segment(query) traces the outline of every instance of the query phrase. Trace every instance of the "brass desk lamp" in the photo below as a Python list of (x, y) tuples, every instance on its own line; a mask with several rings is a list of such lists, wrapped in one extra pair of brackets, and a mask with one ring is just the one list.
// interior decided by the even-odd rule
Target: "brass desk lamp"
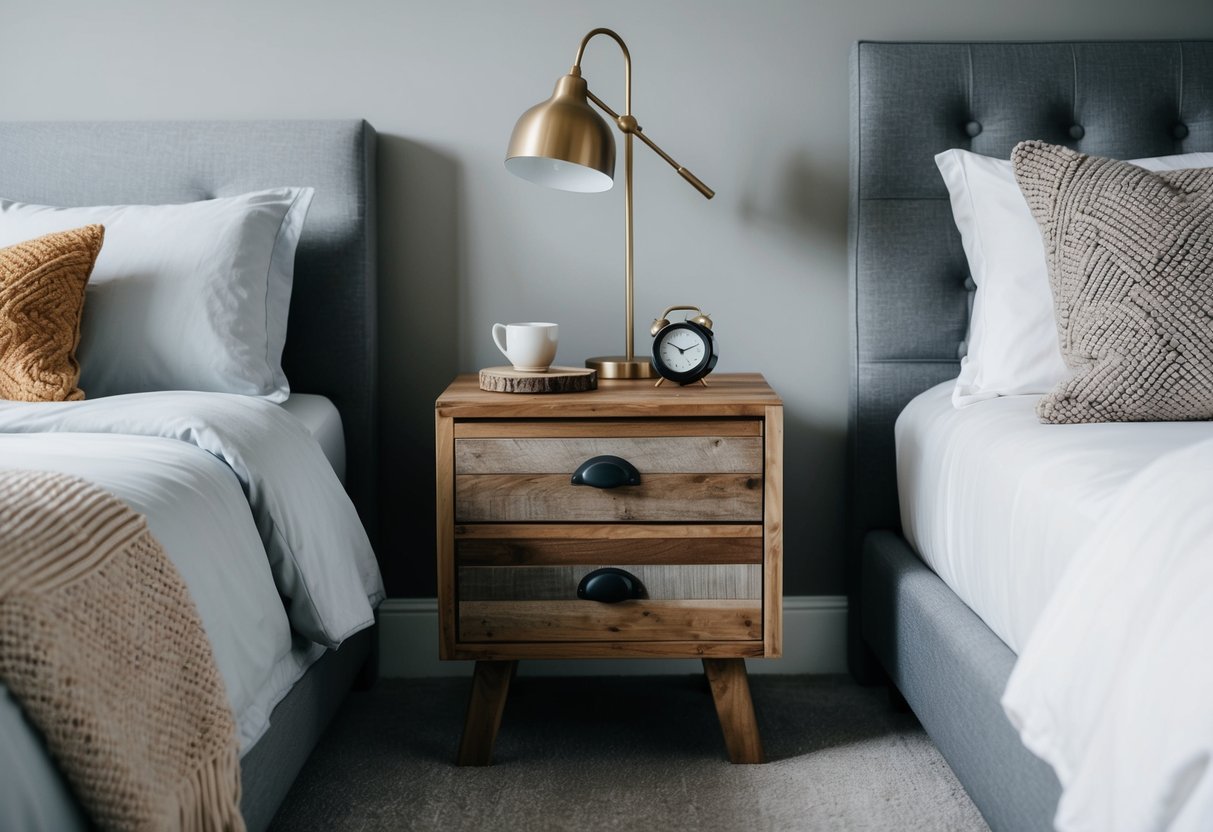
[[(631, 112), (631, 64), (629, 51), (620, 36), (610, 29), (596, 28), (583, 37), (570, 73), (558, 80), (551, 98), (529, 109), (518, 119), (510, 139), (505, 165), (512, 174), (547, 187), (576, 192), (603, 192), (612, 186), (615, 157), (614, 137), (606, 121), (589, 106), (589, 100), (607, 114), (624, 134), (626, 355), (589, 358), (585, 365), (596, 370), (601, 378), (654, 378), (657, 374), (648, 358), (636, 359), (634, 351), (632, 138), (639, 138), (709, 200), (715, 192), (667, 154), (644, 133)], [(587, 43), (597, 34), (607, 35), (619, 44), (625, 59), (625, 90), (624, 113), (619, 115), (589, 90), (579, 68)]]

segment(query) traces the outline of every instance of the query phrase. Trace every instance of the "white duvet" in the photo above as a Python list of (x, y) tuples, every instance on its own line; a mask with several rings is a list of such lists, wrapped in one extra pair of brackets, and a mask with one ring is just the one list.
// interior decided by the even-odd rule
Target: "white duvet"
[(1064, 789), (1055, 822), (1058, 830), (1208, 832), (1213, 826), (1213, 567), (1213, 439), (1159, 457), (1121, 487), (1106, 512), (1077, 549), (1019, 656), (1002, 702), (1026, 745), (1053, 766)]
[(355, 511), (321, 449), (299, 421), (273, 403), (237, 395), (189, 392), (161, 392), (125, 395), (80, 402), (32, 404), (0, 401), (0, 467), (60, 471), (90, 480), (113, 492), (142, 514), (187, 584), (210, 640), (236, 717), (242, 748), (247, 749), (266, 730), (271, 709), (317, 656), (373, 622), (373, 608), (385, 596), (374, 555)]

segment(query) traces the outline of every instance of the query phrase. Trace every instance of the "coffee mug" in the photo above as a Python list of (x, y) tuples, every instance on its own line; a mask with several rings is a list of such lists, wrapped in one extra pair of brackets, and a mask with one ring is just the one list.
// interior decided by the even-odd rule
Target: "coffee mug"
[(493, 339), (499, 349), (509, 360), (516, 371), (527, 372), (545, 372), (556, 355), (557, 347), (558, 325), (554, 323), (540, 322), (524, 322), (505, 325), (498, 323), (494, 324), (492, 330)]

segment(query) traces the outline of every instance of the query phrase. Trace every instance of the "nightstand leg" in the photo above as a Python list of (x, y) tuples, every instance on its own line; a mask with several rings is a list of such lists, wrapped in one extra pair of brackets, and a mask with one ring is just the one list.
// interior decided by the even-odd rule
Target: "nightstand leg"
[(764, 759), (761, 740), (754, 712), (744, 659), (703, 659), (704, 671), (709, 683), (731, 763), (738, 764), (763, 763)]
[(476, 661), (463, 733), (458, 752), (457, 764), (461, 766), (486, 766), (491, 764), (492, 753), (508, 694), (509, 686), (517, 665), (517, 661)]

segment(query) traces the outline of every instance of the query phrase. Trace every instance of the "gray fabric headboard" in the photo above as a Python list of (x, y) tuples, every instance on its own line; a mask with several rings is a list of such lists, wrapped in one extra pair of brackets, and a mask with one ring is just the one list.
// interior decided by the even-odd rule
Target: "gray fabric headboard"
[(333, 121), (0, 123), (0, 196), (15, 200), (62, 206), (135, 203), (148, 204), (186, 202), (280, 186), (313, 186), (316, 192), (298, 247), (284, 365), (293, 392), (321, 393), (333, 400), (342, 415), (347, 449), (347, 487), (373, 539), (376, 532), (376, 281), (375, 130), (364, 121)]
[[(858, 622), (858, 547), (868, 529), (900, 529), (892, 426), (900, 410), (917, 393), (957, 374), (967, 323), (971, 282), (945, 189), (932, 157), (953, 146), (1004, 159), (1019, 140), (1041, 139), (1098, 155), (1133, 158), (1213, 150), (1213, 42), (918, 43), (859, 42), (851, 52), (850, 253), (851, 346), (847, 574), (851, 621)], [(852, 669), (858, 660), (859, 641), (852, 637)]]

